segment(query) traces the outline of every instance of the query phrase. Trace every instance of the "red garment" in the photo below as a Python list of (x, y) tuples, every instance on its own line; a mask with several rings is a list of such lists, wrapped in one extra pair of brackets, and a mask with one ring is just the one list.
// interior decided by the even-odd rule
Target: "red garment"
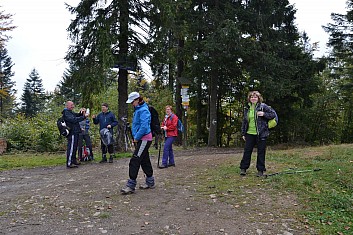
[(166, 126), (167, 128), (166, 133), (167, 133), (166, 137), (177, 136), (178, 136), (178, 128), (177, 130), (178, 117), (174, 114), (172, 112), (172, 114), (164, 119), (163, 126)]

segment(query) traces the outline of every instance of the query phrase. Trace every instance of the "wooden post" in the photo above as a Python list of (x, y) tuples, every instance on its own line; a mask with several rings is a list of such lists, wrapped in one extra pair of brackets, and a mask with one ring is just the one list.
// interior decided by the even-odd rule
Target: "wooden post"
[(7, 143), (5, 138), (0, 138), (0, 155), (4, 153), (5, 152), (6, 152), (7, 147)]

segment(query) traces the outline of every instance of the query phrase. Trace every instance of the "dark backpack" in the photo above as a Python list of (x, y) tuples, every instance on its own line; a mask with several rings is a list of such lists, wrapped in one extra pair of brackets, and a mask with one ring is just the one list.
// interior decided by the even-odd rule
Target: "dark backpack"
[(150, 113), (151, 113), (151, 121), (150, 126), (152, 134), (153, 137), (162, 133), (160, 125), (159, 115), (156, 109), (152, 106), (148, 105)]
[(57, 125), (60, 135), (65, 136), (63, 137), (67, 137), (68, 136), (70, 132), (70, 128), (67, 126), (65, 121), (63, 117), (64, 116), (60, 117), (57, 121)]

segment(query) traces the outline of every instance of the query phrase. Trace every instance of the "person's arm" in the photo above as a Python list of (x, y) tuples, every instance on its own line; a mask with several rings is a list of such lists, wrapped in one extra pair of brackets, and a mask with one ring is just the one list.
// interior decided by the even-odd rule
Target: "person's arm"
[(64, 116), (65, 121), (72, 123), (78, 123), (86, 118), (83, 116), (76, 116), (76, 113), (71, 112), (67, 111), (65, 111), (64, 114), (65, 118)]
[(144, 135), (149, 134), (148, 131), (149, 129), (151, 132), (150, 127), (148, 120), (150, 115), (150, 113), (147, 109), (145, 110), (140, 111), (139, 118), (140, 126), (134, 137), (135, 140), (140, 140)]
[(99, 124), (99, 119), (101, 114), (96, 115), (98, 116), (94, 115), (92, 116), (93, 122), (95, 125)]
[(167, 130), (170, 131), (174, 131), (176, 128), (177, 130), (178, 118), (175, 114), (172, 114), (170, 118), (169, 116), (166, 123)]
[(110, 113), (112, 114), (111, 121), (111, 127), (114, 127), (118, 125), (118, 122), (115, 115), (113, 114), (115, 113)]
[(265, 118), (268, 120), (270, 120), (276, 117), (275, 111), (270, 107), (268, 105), (264, 105), (263, 107), (264, 117)]

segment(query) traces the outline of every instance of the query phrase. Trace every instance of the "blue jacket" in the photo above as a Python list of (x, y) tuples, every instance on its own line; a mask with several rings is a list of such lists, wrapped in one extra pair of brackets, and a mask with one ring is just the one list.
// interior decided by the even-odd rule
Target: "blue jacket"
[(69, 109), (65, 108), (62, 112), (64, 119), (67, 125), (70, 129), (70, 134), (78, 134), (81, 132), (81, 128), (80, 127), (79, 122), (85, 119), (85, 117), (81, 114), (83, 113), (76, 113)]
[(109, 111), (105, 113), (102, 112), (97, 115), (96, 118), (93, 118), (93, 123), (96, 124), (100, 123), (100, 130), (104, 129), (102, 128), (107, 128), (108, 125), (111, 125), (112, 128), (110, 129), (112, 130), (114, 126), (118, 125), (118, 122), (115, 116), (112, 112)]
[(80, 122), (79, 121), (80, 128), (81, 130), (80, 135), (88, 135), (89, 133), (90, 126), (90, 122), (88, 118), (85, 119), (87, 120), (84, 120)]
[(145, 102), (141, 104), (135, 107), (134, 106), (134, 111), (132, 125), (132, 134), (134, 139), (138, 141), (139, 140), (144, 136), (150, 133), (151, 131), (150, 125), (151, 119), (151, 115), (147, 104)]
[[(275, 118), (276, 114), (275, 114), (274, 110), (264, 103), (257, 103), (255, 107), (255, 116), (254, 115), (257, 134), (260, 138), (266, 138), (269, 136), (270, 132), (268, 126), (268, 121), (274, 118)], [(248, 118), (250, 106), (249, 107), (249, 103), (245, 108), (244, 113), (241, 130), (242, 136), (245, 136), (249, 126), (249, 116)], [(258, 117), (256, 114), (259, 110), (264, 112), (264, 116)]]

